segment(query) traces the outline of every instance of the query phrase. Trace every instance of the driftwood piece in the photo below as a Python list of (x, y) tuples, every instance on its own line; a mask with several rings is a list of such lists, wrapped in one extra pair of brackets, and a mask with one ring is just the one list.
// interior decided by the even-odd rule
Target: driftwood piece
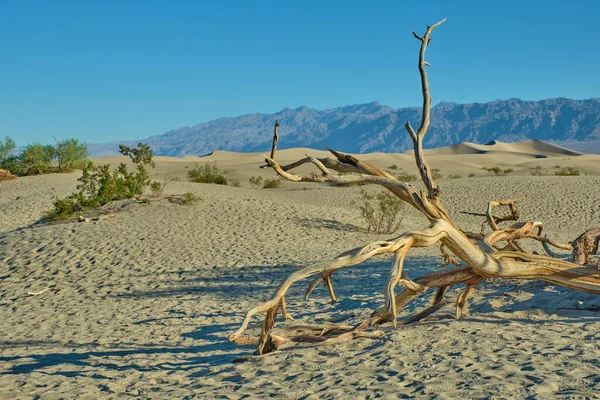
[[(449, 289), (462, 283), (466, 286), (456, 301), (456, 318), (460, 318), (467, 300), (481, 283), (489, 278), (501, 278), (539, 280), (581, 291), (600, 294), (600, 270), (590, 264), (600, 239), (600, 228), (591, 229), (570, 244), (561, 244), (542, 235), (543, 225), (540, 221), (517, 222), (519, 213), (516, 200), (490, 201), (485, 213), (468, 213), (486, 217), (492, 232), (473, 233), (460, 230), (442, 204), (440, 190), (434, 180), (423, 149), (423, 140), (430, 126), (431, 99), (426, 67), (430, 66), (425, 59), (432, 32), (445, 21), (427, 27), (423, 36), (412, 33), (420, 43), (418, 63), (423, 100), (420, 125), (415, 131), (409, 121), (404, 125), (413, 142), (415, 162), (426, 191), (418, 190), (408, 183), (399, 181), (392, 175), (353, 156), (328, 149), (336, 159), (308, 157), (282, 167), (275, 160), (278, 137), (276, 124), (271, 157), (265, 157), (266, 165), (284, 179), (294, 182), (309, 182), (342, 184), (355, 183), (380, 185), (424, 215), (429, 221), (429, 226), (421, 231), (407, 232), (391, 240), (379, 241), (345, 252), (332, 260), (295, 271), (282, 282), (271, 298), (248, 311), (239, 329), (230, 336), (230, 340), (242, 344), (256, 344), (258, 356), (276, 351), (281, 344), (291, 341), (317, 343), (325, 345), (371, 335), (369, 328), (391, 322), (397, 327), (397, 313), (410, 301), (431, 288), (437, 288), (431, 305), (415, 315), (402, 320), (399, 325), (421, 320), (446, 305), (445, 295)], [(332, 301), (336, 301), (331, 280), (333, 273), (342, 268), (352, 267), (380, 254), (393, 254), (394, 259), (384, 286), (385, 303), (367, 319), (354, 326), (329, 326), (316, 334), (315, 329), (288, 327), (284, 330), (273, 330), (278, 310), (287, 318), (284, 296), (292, 284), (309, 277), (314, 277), (308, 287), (306, 297), (322, 280), (327, 285)], [(405, 275), (403, 264), (411, 249), (431, 246), (439, 244), (444, 263), (462, 265), (411, 279)], [(256, 314), (265, 314), (260, 337), (252, 340), (242, 336), (251, 320)], [(527, 253), (518, 242), (525, 239), (541, 242), (549, 257)], [(319, 174), (299, 175), (290, 172), (295, 168), (310, 162), (319, 170)], [(561, 260), (548, 246), (573, 251), (572, 261)], [(510, 214), (503, 216), (494, 215), (491, 210), (498, 206), (507, 206)], [(512, 227), (501, 228), (499, 224), (506, 221), (516, 221)], [(396, 293), (397, 286), (403, 289)]]

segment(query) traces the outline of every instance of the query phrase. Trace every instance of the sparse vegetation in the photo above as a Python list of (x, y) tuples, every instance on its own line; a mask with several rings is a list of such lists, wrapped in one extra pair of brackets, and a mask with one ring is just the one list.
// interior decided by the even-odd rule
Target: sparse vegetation
[(483, 167), (483, 169), (489, 172), (492, 172), (496, 174), (497, 175), (503, 172), (503, 170), (499, 167)]
[(61, 141), (57, 141), (56, 154), (58, 165), (58, 172), (69, 172), (78, 169), (82, 169), (88, 161), (88, 149), (86, 144), (80, 142), (76, 139), (68, 139)]
[(88, 153), (86, 144), (80, 142), (76, 139), (67, 139), (57, 143), (56, 147), (39, 143), (28, 144), (18, 155), (11, 154), (16, 147), (16, 143), (10, 137), (6, 137), (4, 141), (0, 140), (0, 169), (5, 169), (18, 176), (36, 175), (54, 172), (67, 172), (77, 169), (83, 168), (87, 162)]
[(121, 163), (117, 168), (111, 171), (109, 164), (96, 166), (90, 161), (84, 167), (77, 187), (79, 191), (66, 198), (56, 198), (53, 209), (44, 214), (44, 219), (50, 220), (74, 218), (76, 213), (98, 208), (114, 200), (133, 198), (142, 195), (144, 191), (151, 183), (148, 168), (154, 166), (152, 150), (147, 144), (140, 143), (134, 149), (120, 144), (119, 149), (120, 153), (129, 157), (136, 166), (136, 172), (130, 172), (125, 164)]
[(471, 173), (467, 176), (470, 177), (474, 177), (477, 175), (475, 173)]
[(386, 190), (382, 190), (376, 194), (369, 193), (364, 189), (360, 191), (360, 199), (352, 203), (358, 206), (362, 217), (365, 221), (367, 231), (371, 232), (389, 234), (393, 233), (398, 230), (402, 222), (404, 215), (405, 203)]
[(209, 162), (202, 165), (197, 164), (195, 168), (188, 170), (188, 181), (199, 183), (210, 183), (223, 185), (240, 186), (239, 181), (225, 176), (232, 171), (226, 170), (222, 170), (218, 168), (216, 162)]
[(532, 169), (534, 170), (531, 173), (532, 176), (541, 176), (545, 175), (542, 170), (542, 167), (539, 165)]
[(51, 172), (54, 158), (56, 157), (56, 148), (51, 145), (43, 145), (40, 143), (34, 143), (26, 146), (22, 152), (18, 157), (18, 161), (21, 165), (20, 172), (23, 172), (23, 175), (37, 175)]
[(393, 170), (398, 170), (398, 166), (395, 164), (388, 166), (388, 169)]
[(503, 172), (505, 174), (507, 174), (514, 171), (512, 168), (506, 168), (508, 169), (504, 169)]
[(263, 182), (264, 180), (262, 176), (258, 176), (256, 177), (254, 176), (250, 178), (249, 181), (251, 185), (257, 188), (261, 188), (263, 186)]
[(3, 170), (8, 168), (4, 168), (4, 165), (9, 158), (11, 154), (12, 151), (16, 148), (16, 144), (13, 139), (7, 136), (4, 140), (0, 140), (0, 166)]
[(455, 179), (462, 178), (462, 176), (458, 174), (450, 174), (449, 177), (451, 179)]
[(163, 196), (165, 185), (166, 187), (166, 182), (161, 183), (157, 181), (153, 181), (150, 185), (150, 189), (153, 197), (158, 198)]
[(201, 199), (197, 196), (191, 192), (187, 192), (182, 195), (171, 195), (165, 198), (169, 201), (169, 202), (174, 203), (181, 205), (191, 205), (196, 203), (200, 201)]
[(396, 176), (399, 181), (406, 182), (411, 182), (417, 180), (417, 176), (416, 175), (404, 172), (403, 172)]
[(431, 174), (433, 179), (436, 180), (445, 178), (444, 177), (444, 173), (443, 175), (440, 171), (440, 169), (431, 169)]
[(284, 181), (283, 179), (279, 178), (269, 179), (265, 179), (261, 176), (254, 177), (254, 176), (249, 179), (249, 181), (254, 187), (259, 188), (267, 189), (278, 188), (283, 185)]
[(190, 192), (185, 192), (187, 193), (184, 193), (183, 197), (187, 204), (194, 204), (201, 200), (200, 199), (199, 197)]
[(273, 179), (266, 179), (263, 184), (263, 189), (269, 189), (278, 188), (283, 185), (284, 181), (280, 178), (275, 178)]
[(559, 176), (579, 176), (580, 174), (579, 170), (575, 168), (569, 167), (565, 167), (563, 168), (558, 169), (560, 170), (555, 171), (554, 175)]

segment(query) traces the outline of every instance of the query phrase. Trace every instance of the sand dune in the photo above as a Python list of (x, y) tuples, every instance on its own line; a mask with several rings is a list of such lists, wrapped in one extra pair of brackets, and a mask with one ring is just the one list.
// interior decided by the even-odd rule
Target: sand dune
[[(352, 201), (361, 189), (286, 183), (282, 188), (271, 190), (250, 189), (248, 176), (275, 176), (272, 171), (259, 169), (264, 153), (215, 152), (208, 157), (157, 158), (153, 178), (168, 179), (167, 193), (194, 192), (203, 201), (186, 207), (166, 202), (127, 206), (113, 219), (85, 223), (35, 224), (56, 196), (65, 196), (76, 188), (78, 173), (29, 177), (0, 183), (0, 346), (0, 398), (121, 398), (265, 398), (273, 394), (283, 398), (393, 398), (404, 396), (427, 398), (510, 398), (597, 397), (600, 387), (598, 372), (600, 329), (600, 297), (535, 282), (486, 282), (470, 301), (469, 316), (461, 321), (447, 320), (386, 329), (381, 340), (361, 339), (330, 347), (308, 347), (245, 364), (232, 364), (234, 358), (252, 353), (252, 348), (236, 347), (226, 337), (239, 326), (245, 311), (270, 295), (282, 279), (297, 268), (327, 259), (345, 250), (382, 238), (363, 231), (360, 216)], [(488, 200), (530, 195), (521, 205), (522, 219), (542, 219), (547, 233), (560, 241), (569, 241), (591, 226), (600, 225), (600, 156), (571, 154), (542, 143), (476, 145), (494, 151), (468, 153), (469, 143), (457, 150), (439, 149), (429, 151), (430, 164), (446, 175), (439, 182), (444, 203), (461, 228), (479, 231), (482, 220), (459, 212), (484, 210)], [(293, 289), (286, 301), (297, 322), (326, 322), (349, 316), (353, 322), (362, 319), (383, 302), (382, 287), (392, 261), (387, 257), (342, 272), (335, 278), (339, 303), (331, 306), (325, 288), (318, 288), (309, 302), (303, 299), (304, 284)], [(184, 182), (189, 167), (211, 160), (240, 180), (242, 188)], [(412, 252), (406, 269), (411, 277), (439, 268), (438, 248)], [(402, 171), (416, 173), (410, 154), (363, 154), (359, 157), (385, 169), (395, 163)], [(589, 176), (532, 176), (529, 169), (539, 165), (550, 175), (555, 164), (578, 167)], [(279, 150), (276, 158), (283, 163), (303, 157), (305, 153), (324, 157), (328, 153), (307, 149)], [(421, 229), (428, 224), (421, 215), (408, 210), (401, 231)], [(480, 168), (495, 165), (510, 166), (515, 171), (498, 177)], [(402, 316), (425, 306), (430, 299), (423, 297), (402, 312)], [(123, 157), (97, 158), (96, 162), (118, 164)], [(256, 334), (260, 328), (256, 320), (249, 331)], [(461, 179), (447, 179), (450, 174), (462, 174)], [(47, 288), (60, 289), (31, 296)]]
[[(460, 143), (452, 146), (430, 149), (426, 150), (426, 155), (485, 154), (506, 154), (527, 156), (537, 158), (575, 156), (582, 155), (582, 153), (539, 140), (534, 140), (511, 143), (505, 143), (495, 140), (485, 144), (479, 144), (467, 142)], [(413, 154), (412, 150), (405, 153)]]
[[(465, 143), (447, 147), (425, 150), (432, 168), (440, 169), (446, 176), (466, 176), (472, 174), (476, 176), (489, 176), (490, 172), (483, 169), (492, 167), (511, 168), (513, 175), (530, 175), (533, 168), (540, 166), (545, 174), (554, 174), (556, 166), (564, 167), (568, 166), (578, 168), (582, 174), (600, 175), (600, 155), (587, 155), (538, 140), (516, 143), (506, 143), (496, 142), (485, 145)], [(203, 157), (187, 156), (183, 158), (163, 157), (156, 157), (157, 167), (154, 172), (155, 176), (162, 179), (186, 179), (188, 169), (198, 164), (209, 162), (216, 162), (218, 167), (231, 171), (231, 176), (239, 180), (243, 186), (250, 186), (247, 181), (250, 177), (259, 175), (270, 178), (276, 177), (275, 173), (268, 169), (258, 169), (257, 165), (264, 165), (264, 158), (270, 151), (255, 153), (241, 153), (225, 151), (216, 151)], [(356, 154), (360, 159), (385, 169), (395, 165), (399, 169), (390, 171), (418, 174), (411, 151), (403, 153), (378, 153)], [(307, 154), (318, 157), (332, 157), (328, 151), (303, 148), (277, 150), (276, 160), (282, 165), (304, 158)], [(121, 162), (129, 163), (126, 157), (114, 156), (95, 159), (97, 163), (108, 163), (115, 165)], [(297, 170), (303, 174), (315, 169), (310, 166), (305, 166)]]

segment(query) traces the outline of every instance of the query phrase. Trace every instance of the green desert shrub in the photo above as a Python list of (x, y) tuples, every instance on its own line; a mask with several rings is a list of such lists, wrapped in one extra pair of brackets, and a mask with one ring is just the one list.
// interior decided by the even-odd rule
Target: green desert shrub
[(84, 168), (88, 161), (88, 149), (86, 144), (80, 142), (76, 139), (66, 139), (57, 143), (56, 151), (56, 155), (58, 163), (58, 172), (69, 172), (78, 169)]
[(56, 147), (39, 143), (28, 144), (18, 155), (10, 154), (16, 147), (15, 142), (8, 136), (4, 141), (0, 140), (0, 168), (9, 170), (12, 174), (20, 176), (45, 174), (52, 172), (67, 172), (77, 169), (82, 169), (88, 161), (87, 157), (88, 155), (87, 145), (76, 139), (67, 139), (57, 143)]
[(554, 175), (559, 176), (579, 176), (580, 174), (579, 170), (575, 168), (569, 167), (563, 167), (556, 171), (555, 171)]
[(194, 204), (201, 200), (200, 199), (200, 198), (194, 194), (190, 192), (186, 192), (185, 194), (184, 192), (183, 198), (187, 205), (188, 204)]
[(263, 182), (264, 180), (262, 176), (258, 176), (256, 177), (254, 176), (250, 178), (249, 181), (251, 185), (257, 188), (261, 188), (263, 186)]
[(416, 175), (404, 172), (403, 172), (396, 176), (396, 177), (399, 181), (404, 182), (410, 182), (415, 181), (419, 178)]
[(432, 169), (431, 172), (432, 178), (435, 180), (442, 179), (444, 178), (444, 174), (441, 173), (439, 169)]
[(25, 176), (27, 172), (27, 168), (26, 167), (18, 156), (10, 155), (0, 164), (0, 169), (4, 169), (9, 171), (11, 173), (16, 176)]
[(71, 218), (76, 213), (100, 207), (114, 200), (133, 198), (142, 195), (151, 183), (149, 176), (149, 168), (153, 168), (154, 164), (152, 151), (147, 144), (140, 143), (134, 149), (120, 144), (119, 149), (120, 153), (130, 157), (136, 168), (134, 172), (129, 171), (126, 165), (122, 163), (112, 171), (109, 164), (96, 166), (89, 160), (84, 167), (77, 187), (78, 191), (63, 199), (57, 198), (54, 203), (54, 208), (43, 215), (45, 219), (50, 220)]
[(388, 169), (393, 170), (398, 170), (398, 166), (395, 164), (391, 164), (393, 165), (388, 166)]
[(543, 176), (544, 174), (540, 165), (538, 165), (531, 171), (531, 175), (534, 176)]
[(44, 145), (40, 143), (34, 143), (32, 144), (28, 144), (18, 157), (18, 161), (21, 165), (20, 168), (23, 173), (22, 175), (37, 175), (51, 172), (53, 166), (53, 162), (56, 156), (56, 148), (51, 145)]
[(283, 179), (278, 178), (274, 178), (272, 179), (268, 179), (264, 180), (263, 187), (263, 189), (269, 189), (278, 188), (283, 185), (284, 181)]
[(483, 167), (483, 169), (489, 172), (492, 172), (497, 175), (503, 172), (503, 170), (499, 167)]
[(229, 179), (225, 176), (229, 171), (220, 170), (217, 166), (216, 162), (209, 162), (202, 165), (196, 165), (196, 167), (188, 171), (188, 177), (189, 181), (199, 183), (211, 183), (225, 185), (229, 185)]
[(166, 188), (166, 182), (162, 182), (154, 181), (150, 183), (150, 189), (153, 197), (159, 198), (158, 197), (163, 197), (165, 186)]
[(4, 165), (11, 156), (11, 152), (16, 148), (16, 144), (13, 139), (7, 136), (4, 140), (0, 140), (0, 168), (5, 169), (9, 169), (4, 167)]
[(474, 177), (477, 175), (475, 173), (471, 173), (467, 176), (470, 177)]
[(367, 231), (372, 232), (390, 234), (398, 230), (403, 220), (405, 206), (404, 202), (386, 190), (383, 190), (375, 194), (370, 193), (361, 189), (359, 200), (353, 202), (358, 208), (366, 224)]
[(506, 168), (508, 169), (504, 169), (503, 172), (505, 174), (507, 174), (514, 171), (512, 168)]
[(78, 213), (85, 209), (82, 204), (78, 201), (76, 197), (72, 196), (65, 198), (56, 198), (53, 204), (54, 208), (48, 211), (43, 214), (43, 219), (48, 220), (63, 220), (68, 219), (74, 217)]
[(166, 198), (169, 202), (181, 205), (191, 205), (196, 203), (200, 201), (201, 199), (197, 196), (191, 192), (187, 192), (182, 195), (171, 195)]
[(462, 176), (458, 174), (450, 174), (449, 177), (451, 179), (455, 179), (462, 178)]

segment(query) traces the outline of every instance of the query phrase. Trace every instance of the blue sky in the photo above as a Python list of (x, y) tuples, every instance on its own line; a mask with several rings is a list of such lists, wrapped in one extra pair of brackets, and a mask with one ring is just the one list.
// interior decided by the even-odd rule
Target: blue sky
[(142, 138), (221, 117), (257, 112), (268, 113), (304, 105), (319, 109), (376, 101), (395, 107), (418, 106), (421, 100), (416, 62), (419, 43), (410, 35), (412, 30), (422, 33), (426, 25), (447, 17), (446, 23), (436, 30), (427, 56), (433, 101), (480, 102), (515, 97), (531, 100), (558, 97), (581, 99), (600, 96), (600, 2), (592, 0), (450, 1), (196, 1), (54, 1), (0, 0), (0, 137), (11, 135), (20, 145), (35, 141), (50, 143), (52, 134), (60, 138), (75, 137), (92, 143)]

